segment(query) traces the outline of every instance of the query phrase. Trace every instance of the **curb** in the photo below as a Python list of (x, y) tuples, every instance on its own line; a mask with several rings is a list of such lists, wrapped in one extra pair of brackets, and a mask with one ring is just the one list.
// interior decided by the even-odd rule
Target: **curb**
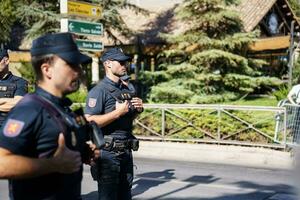
[(286, 152), (275, 150), (263, 148), (255, 147), (247, 147), (227, 145), (196, 144), (181, 143), (167, 142), (158, 142), (140, 141), (140, 147), (138, 151), (133, 153), (134, 157), (139, 158), (145, 158), (167, 160), (210, 163), (221, 164), (225, 164), (242, 166), (253, 167), (268, 168), (281, 169), (292, 169), (293, 165), (293, 158), (291, 152)]

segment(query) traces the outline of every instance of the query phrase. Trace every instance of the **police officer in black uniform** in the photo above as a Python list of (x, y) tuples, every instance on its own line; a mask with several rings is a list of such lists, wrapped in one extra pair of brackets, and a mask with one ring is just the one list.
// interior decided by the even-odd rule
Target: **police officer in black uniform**
[(6, 49), (2, 49), (4, 50), (0, 50), (0, 126), (1, 126), (7, 114), (17, 103), (27, 92), (28, 88), (28, 82), (22, 78), (14, 75), (9, 71), (9, 57), (8, 53)]
[(83, 138), (85, 134), (80, 131), (79, 122), (75, 120), (75, 115), (69, 108), (72, 102), (64, 96), (78, 89), (81, 72), (80, 64), (91, 62), (91, 58), (83, 54), (81, 54), (76, 45), (71, 34), (67, 33), (58, 33), (56, 34), (48, 34), (40, 37), (33, 41), (31, 51), (32, 63), (35, 73), (37, 81), (37, 86), (36, 91), (32, 94), (28, 94), (11, 110), (3, 124), (0, 133), (0, 178), (5, 178), (10, 179), (10, 188), (11, 198), (15, 200), (45, 200), (81, 200), (82, 161), (83, 157), (83, 150), (86, 146)]
[(120, 77), (126, 74), (126, 67), (127, 63), (130, 59), (130, 57), (126, 56), (120, 48), (112, 48), (103, 53), (101, 60), (103, 63), (105, 69), (106, 75), (102, 81), (92, 88), (88, 95), (85, 112), (86, 114), (87, 120), (93, 120), (100, 126), (105, 137), (106, 145), (105, 149), (101, 151), (101, 156), (96, 165), (91, 168), (93, 178), (97, 180), (98, 184), (98, 188), (99, 200), (128, 200), (132, 199), (131, 193), (131, 189), (133, 178), (133, 167), (132, 150), (137, 150), (138, 146), (138, 141), (132, 134), (132, 129), (134, 117), (140, 112), (142, 111), (143, 105), (142, 100), (132, 95), (130, 90), (121, 82)]

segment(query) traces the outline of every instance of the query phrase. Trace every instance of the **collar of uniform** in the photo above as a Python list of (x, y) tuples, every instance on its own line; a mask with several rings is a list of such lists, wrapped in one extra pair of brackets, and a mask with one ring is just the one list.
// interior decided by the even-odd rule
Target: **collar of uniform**
[(55, 104), (58, 105), (63, 106), (61, 107), (69, 106), (73, 103), (72, 102), (70, 99), (66, 98), (60, 98), (53, 95), (43, 89), (39, 87), (37, 87), (35, 93), (42, 96), (46, 98)]
[(106, 84), (109, 84), (115, 87), (120, 88), (121, 88), (122, 84), (121, 85), (121, 81), (120, 81), (117, 83), (113, 81), (106, 76), (105, 76), (103, 80)]
[(7, 74), (6, 73), (2, 79), (0, 79), (1, 80), (5, 80), (9, 79), (12, 75), (13, 74), (9, 71)]

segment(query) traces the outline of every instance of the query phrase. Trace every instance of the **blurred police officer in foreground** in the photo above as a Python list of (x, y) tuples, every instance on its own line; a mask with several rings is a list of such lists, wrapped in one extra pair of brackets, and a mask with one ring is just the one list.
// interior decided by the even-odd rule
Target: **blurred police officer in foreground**
[(10, 179), (10, 192), (14, 200), (34, 200), (38, 199), (65, 200), (81, 200), (82, 161), (82, 153), (81, 149), (84, 145), (81, 138), (84, 134), (77, 134), (76, 130), (71, 128), (67, 121), (75, 126), (76, 124), (72, 118), (73, 114), (69, 108), (72, 102), (64, 96), (78, 90), (81, 71), (80, 64), (90, 62), (92, 58), (80, 53), (70, 33), (60, 33), (56, 34), (50, 34), (40, 37), (33, 41), (31, 51), (32, 63), (36, 77), (37, 85), (35, 93), (26, 95), (11, 111), (4, 122), (0, 132), (0, 178)]
[(7, 114), (27, 92), (28, 86), (28, 85), (27, 81), (20, 77), (14, 76), (9, 70), (9, 57), (8, 53), (6, 49), (2, 49), (4, 50), (0, 50), (0, 126), (1, 126)]
[(138, 146), (138, 141), (132, 134), (133, 119), (143, 108), (142, 100), (132, 95), (131, 91), (124, 85), (119, 78), (126, 74), (126, 66), (130, 58), (123, 53), (121, 49), (117, 48), (113, 48), (103, 53), (101, 60), (103, 63), (105, 69), (106, 75), (103, 80), (99, 83), (89, 92), (86, 104), (86, 109), (85, 111), (87, 119), (95, 121), (101, 128), (104, 135), (106, 146), (102, 151), (101, 156), (96, 165), (91, 168), (93, 178), (98, 181), (98, 192), (100, 200), (131, 200), (131, 189), (133, 178), (133, 162), (131, 150), (137, 150)]

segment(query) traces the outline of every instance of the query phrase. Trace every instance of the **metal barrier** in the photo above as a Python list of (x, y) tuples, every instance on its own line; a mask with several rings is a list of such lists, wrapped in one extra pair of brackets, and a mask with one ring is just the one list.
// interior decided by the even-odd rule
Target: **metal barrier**
[[(300, 138), (300, 106), (298, 105), (290, 104), (288, 101), (284, 100), (279, 102), (278, 106), (286, 109), (285, 113), (279, 113), (276, 117), (276, 121), (275, 134), (280, 134), (285, 128), (286, 130), (286, 137), (287, 137), (286, 141), (287, 145), (294, 146), (299, 144)], [(282, 116), (286, 113), (286, 119)]]
[(258, 146), (274, 148), (286, 148), (287, 142), (287, 112), (286, 107), (247, 106), (216, 105), (168, 104), (144, 104), (145, 110), (135, 121), (134, 133), (141, 139), (147, 140), (180, 141), (199, 143), (207, 143), (228, 144), (252, 146)]

